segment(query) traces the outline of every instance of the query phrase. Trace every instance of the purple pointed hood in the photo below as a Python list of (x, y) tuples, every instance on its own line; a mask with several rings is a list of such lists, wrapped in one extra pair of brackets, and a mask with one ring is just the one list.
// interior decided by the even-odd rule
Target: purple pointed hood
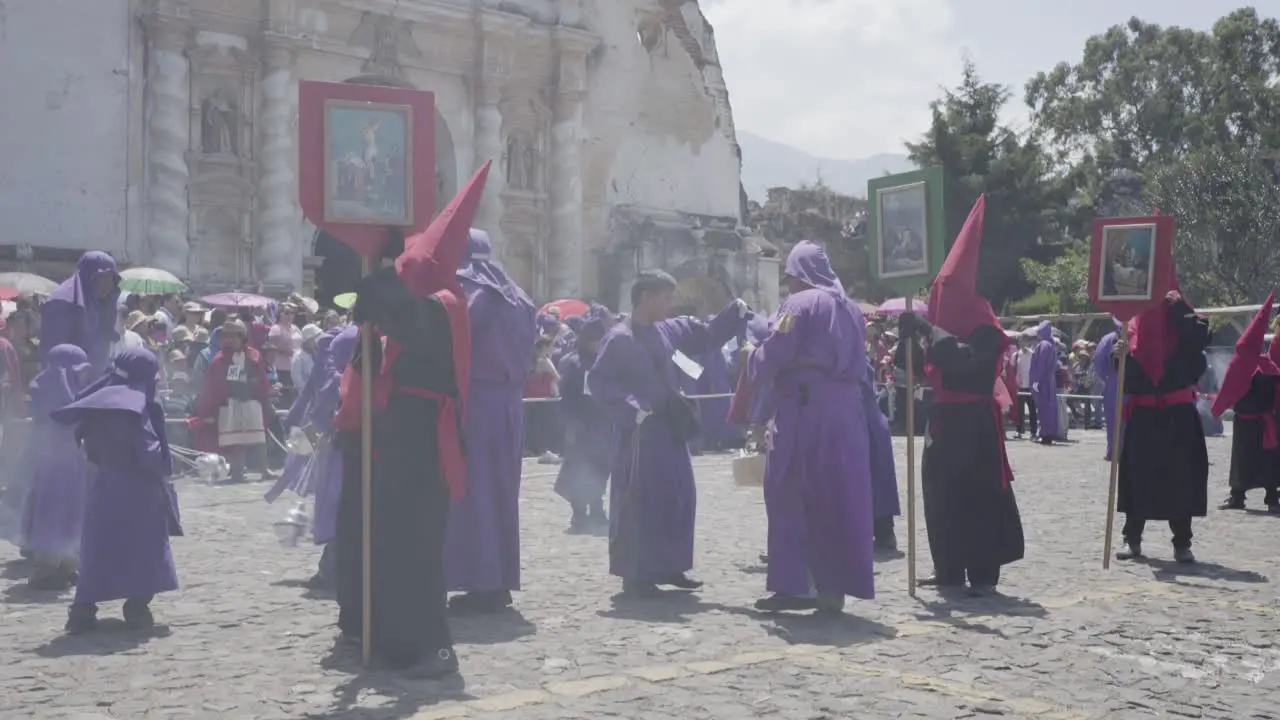
[(54, 420), (65, 425), (74, 425), (80, 423), (86, 411), (101, 410), (121, 410), (139, 415), (159, 440), (166, 465), (171, 467), (171, 455), (165, 428), (163, 409), (156, 398), (157, 384), (160, 367), (155, 355), (144, 348), (125, 348), (115, 358), (111, 366), (99, 379), (82, 390), (73, 402), (51, 413)]
[(786, 274), (797, 279), (814, 288), (836, 293), (845, 298), (845, 291), (841, 282), (833, 270), (828, 256), (823, 246), (811, 241), (801, 241), (792, 250), (788, 256), (785, 267)]
[(492, 258), (492, 247), (490, 238), (486, 232), (472, 228), (457, 274), (460, 280), (491, 288), (499, 293), (507, 303), (519, 307), (533, 307), (532, 300), (517, 284), (508, 277), (502, 269)]

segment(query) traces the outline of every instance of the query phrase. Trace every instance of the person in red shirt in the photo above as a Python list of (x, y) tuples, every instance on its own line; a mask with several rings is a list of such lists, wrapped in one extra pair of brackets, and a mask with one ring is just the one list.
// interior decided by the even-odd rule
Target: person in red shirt
[[(551, 359), (555, 341), (549, 337), (542, 337), (536, 342), (531, 370), (525, 385), (524, 397), (528, 399), (538, 399), (553, 398), (557, 396), (559, 375)], [(549, 450), (554, 445), (547, 433), (556, 426), (550, 419), (556, 409), (551, 402), (538, 402), (529, 404), (529, 422), (525, 423), (529, 450), (538, 457)]]

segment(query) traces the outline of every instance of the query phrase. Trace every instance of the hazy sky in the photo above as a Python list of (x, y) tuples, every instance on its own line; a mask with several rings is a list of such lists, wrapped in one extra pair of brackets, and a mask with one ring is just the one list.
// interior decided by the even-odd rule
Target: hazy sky
[[(1219, 17), (1250, 2), (1196, 0), (701, 0), (702, 9), (713, 25), (737, 127), (827, 158), (857, 158), (881, 152), (902, 152), (902, 140), (917, 136), (928, 125), (928, 103), (939, 95), (939, 88), (957, 83), (962, 55), (967, 50), (986, 79), (1014, 86), (1015, 96), (1008, 111), (1012, 120), (1025, 117), (1022, 90), (1028, 77), (1061, 61), (1077, 62), (1087, 38), (1136, 15), (1150, 22), (1206, 29)], [(1251, 4), (1264, 16), (1280, 16), (1280, 0), (1257, 0)]]

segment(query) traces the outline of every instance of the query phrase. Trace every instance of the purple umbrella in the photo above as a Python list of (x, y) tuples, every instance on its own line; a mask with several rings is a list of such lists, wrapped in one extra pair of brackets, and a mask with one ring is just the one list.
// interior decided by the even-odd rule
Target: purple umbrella
[(238, 292), (227, 292), (214, 294), (201, 298), (202, 302), (213, 307), (230, 308), (266, 308), (274, 301), (270, 298), (255, 294)]
[[(893, 298), (881, 303), (876, 309), (876, 314), (883, 316), (895, 316), (906, 312), (906, 298)], [(928, 309), (925, 302), (917, 299), (912, 299), (912, 311), (917, 314), (922, 315), (927, 313)]]

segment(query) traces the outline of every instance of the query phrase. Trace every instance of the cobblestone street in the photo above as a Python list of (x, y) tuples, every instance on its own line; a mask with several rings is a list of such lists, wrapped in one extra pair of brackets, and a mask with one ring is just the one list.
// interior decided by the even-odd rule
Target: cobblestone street
[[(1100, 569), (1107, 473), (1101, 433), (1078, 433), (1072, 445), (1048, 448), (1012, 441), (1009, 446), (1027, 538), (1027, 559), (1005, 569), (1002, 598), (945, 600), (926, 588), (908, 598), (904, 557), (880, 561), (876, 602), (850, 602), (842, 619), (759, 615), (750, 606), (763, 592), (764, 509), (759, 490), (734, 488), (726, 455), (694, 458), (700, 486), (696, 577), (706, 581), (704, 591), (645, 601), (614, 600), (620, 583), (607, 575), (606, 538), (566, 535), (568, 510), (551, 491), (555, 467), (527, 463), (522, 504), (524, 587), (508, 615), (454, 621), (464, 678), (446, 682), (411, 681), (389, 674), (360, 674), (357, 652), (334, 645), (336, 608), (330, 597), (300, 587), (316, 566), (315, 548), (279, 548), (270, 525), (289, 508), (287, 497), (271, 507), (260, 499), (267, 486), (180, 486), (187, 537), (174, 539), (182, 591), (158, 597), (153, 608), (165, 631), (141, 639), (116, 626), (82, 639), (60, 637), (68, 596), (29, 595), (13, 548), (1, 547), (0, 718), (348, 718), (364, 720), (472, 718), (689, 720), (1008, 717), (1019, 718), (1280, 718), (1280, 606), (1274, 588), (1280, 519), (1260, 513), (1215, 511), (1195, 524), (1198, 567), (1173, 566), (1167, 526), (1151, 522), (1144, 547), (1153, 560)], [(1209, 439), (1214, 503), (1224, 494), (1230, 438)], [(931, 572), (923, 524), (919, 529), (919, 575)], [(899, 438), (899, 484), (905, 497), (904, 441)], [(906, 549), (905, 519), (899, 523), (899, 543)], [(119, 614), (115, 605), (103, 608), (103, 618)]]

